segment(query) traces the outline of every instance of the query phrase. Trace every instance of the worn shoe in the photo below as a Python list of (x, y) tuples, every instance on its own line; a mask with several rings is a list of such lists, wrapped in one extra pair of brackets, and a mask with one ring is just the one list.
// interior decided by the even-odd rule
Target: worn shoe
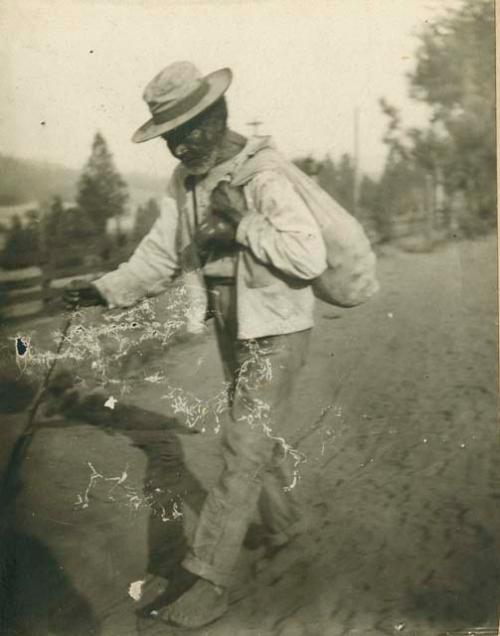
[(219, 587), (208, 581), (200, 578), (190, 589), (164, 610), (161, 614), (161, 618), (170, 624), (175, 626), (193, 629), (205, 626), (214, 622), (225, 614), (229, 605), (228, 598), (228, 591), (224, 588)]
[(154, 618), (168, 611), (168, 607), (178, 599), (198, 581), (199, 577), (181, 568), (178, 569), (168, 581), (160, 577), (150, 576), (146, 578), (146, 582), (143, 588), (143, 594), (136, 610), (136, 615), (140, 618)]

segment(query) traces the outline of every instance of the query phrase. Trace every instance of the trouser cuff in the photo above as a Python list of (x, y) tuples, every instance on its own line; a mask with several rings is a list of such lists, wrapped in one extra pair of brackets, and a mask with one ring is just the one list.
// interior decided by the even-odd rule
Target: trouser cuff
[(233, 578), (233, 572), (229, 572), (221, 570), (199, 559), (193, 555), (189, 555), (181, 563), (182, 567), (192, 573), (213, 583), (218, 586), (224, 587), (228, 587)]

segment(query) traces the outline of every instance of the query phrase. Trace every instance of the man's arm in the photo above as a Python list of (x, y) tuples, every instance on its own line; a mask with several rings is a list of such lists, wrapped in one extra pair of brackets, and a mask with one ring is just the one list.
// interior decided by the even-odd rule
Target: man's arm
[(165, 196), (160, 203), (160, 215), (150, 231), (138, 246), (129, 260), (121, 265), (115, 270), (106, 274), (94, 282), (94, 284), (110, 308), (131, 306), (137, 302), (143, 297), (155, 295), (164, 290), (180, 271), (179, 260), (176, 247), (176, 241), (178, 221), (177, 207), (174, 199)]
[(239, 224), (236, 236), (237, 241), (250, 249), (257, 259), (266, 264), (272, 265), (288, 275), (304, 280), (311, 280), (322, 274), (327, 266), (325, 245), (319, 228), (311, 213), (286, 176), (273, 171), (265, 171), (255, 176), (247, 187), (250, 195), (252, 207)]

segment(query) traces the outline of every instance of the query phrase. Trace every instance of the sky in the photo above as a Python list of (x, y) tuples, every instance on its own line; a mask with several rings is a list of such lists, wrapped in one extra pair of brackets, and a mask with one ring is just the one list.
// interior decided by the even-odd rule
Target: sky
[(134, 145), (129, 138), (150, 116), (141, 94), (146, 84), (163, 67), (176, 60), (192, 60), (204, 74), (228, 65), (234, 72), (234, 81), (227, 94), (231, 127), (248, 135), (248, 121), (262, 120), (261, 134), (271, 134), (286, 156), (338, 157), (344, 152), (354, 152), (354, 109), (359, 109), (360, 171), (376, 175), (381, 171), (386, 151), (381, 139), (387, 124), (377, 101), (383, 96), (401, 109), (406, 123), (424, 126), (429, 113), (409, 98), (406, 74), (413, 69), (417, 30), (438, 10), (457, 3), (452, 0), (266, 0), (226, 1), (84, 0), (4, 0), (0, 5), (0, 153), (51, 161), (80, 169), (88, 158), (92, 138), (98, 129), (105, 136), (119, 171), (143, 173), (166, 178), (175, 164), (161, 139)]

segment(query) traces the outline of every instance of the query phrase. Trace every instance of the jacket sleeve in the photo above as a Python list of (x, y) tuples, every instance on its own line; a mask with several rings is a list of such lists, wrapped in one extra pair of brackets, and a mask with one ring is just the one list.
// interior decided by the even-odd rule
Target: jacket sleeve
[(325, 245), (319, 227), (302, 199), (286, 176), (268, 169), (256, 175), (246, 187), (249, 205), (249, 210), (239, 225), (236, 238), (239, 243), (249, 248), (257, 259), (266, 264), (271, 265), (288, 275), (305, 280), (311, 280), (322, 274), (327, 266)]
[(133, 305), (145, 296), (153, 296), (163, 291), (178, 274), (180, 270), (179, 259), (176, 247), (176, 240), (178, 225), (178, 214), (175, 200), (167, 196), (162, 199), (160, 206), (160, 215), (149, 232), (140, 243), (129, 260), (121, 265), (115, 270), (106, 274), (94, 282), (106, 300), (109, 307), (127, 307)]

